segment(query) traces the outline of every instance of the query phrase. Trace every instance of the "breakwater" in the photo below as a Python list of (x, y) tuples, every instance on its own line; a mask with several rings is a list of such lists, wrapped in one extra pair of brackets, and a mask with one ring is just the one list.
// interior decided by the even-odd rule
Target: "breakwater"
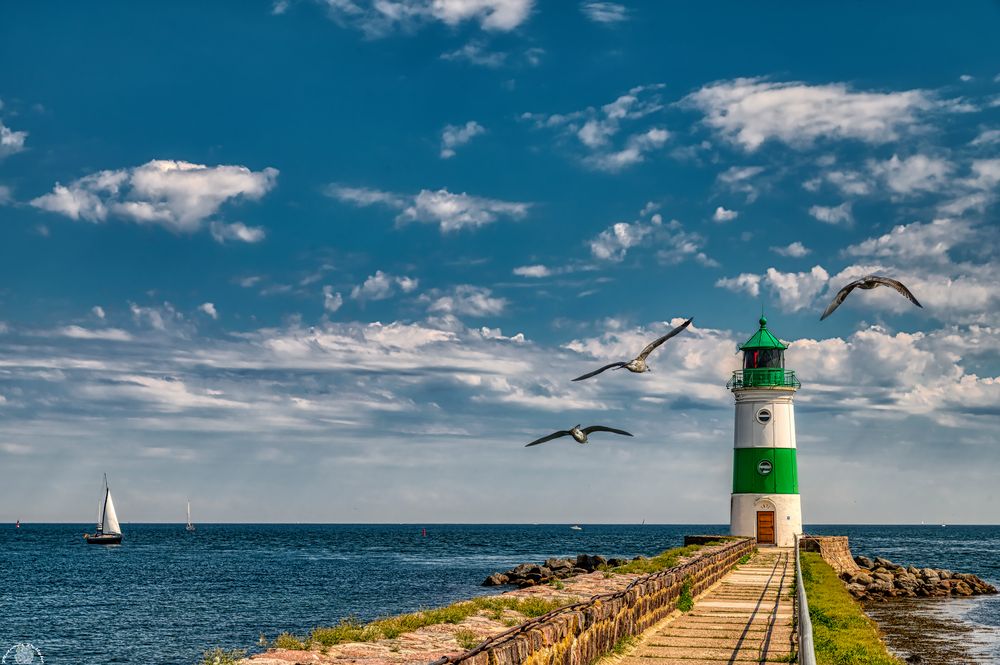
[(744, 556), (753, 552), (754, 539), (740, 539), (706, 547), (688, 561), (670, 569), (638, 578), (622, 591), (604, 595), (558, 610), (492, 638), (473, 650), (436, 661), (440, 665), (465, 662), (469, 665), (503, 665), (553, 663), (572, 665), (588, 663), (611, 651), (620, 639), (638, 635), (675, 610), (685, 585), (694, 597), (723, 577)]

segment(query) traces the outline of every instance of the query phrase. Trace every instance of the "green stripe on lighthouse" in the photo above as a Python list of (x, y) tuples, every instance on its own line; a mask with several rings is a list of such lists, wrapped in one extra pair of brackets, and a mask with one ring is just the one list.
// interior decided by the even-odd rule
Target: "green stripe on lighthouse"
[(769, 494), (798, 494), (797, 467), (796, 449), (792, 448), (738, 448), (734, 450), (733, 493)]

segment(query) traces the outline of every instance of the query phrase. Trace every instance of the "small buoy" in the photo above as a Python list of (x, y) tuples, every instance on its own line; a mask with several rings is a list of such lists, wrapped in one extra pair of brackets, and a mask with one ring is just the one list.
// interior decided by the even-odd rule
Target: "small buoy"
[(422, 537), (426, 537), (427, 536), (427, 532), (426, 528), (422, 528)]

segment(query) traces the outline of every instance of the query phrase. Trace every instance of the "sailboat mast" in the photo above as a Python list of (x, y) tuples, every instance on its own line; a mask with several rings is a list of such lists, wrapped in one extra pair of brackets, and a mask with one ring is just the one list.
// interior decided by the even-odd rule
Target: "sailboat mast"
[(109, 488), (107, 483), (106, 474), (104, 476), (105, 494), (102, 509), (100, 522), (98, 526), (98, 532), (103, 534), (103, 529), (105, 522), (106, 517), (107, 501), (109, 492)]

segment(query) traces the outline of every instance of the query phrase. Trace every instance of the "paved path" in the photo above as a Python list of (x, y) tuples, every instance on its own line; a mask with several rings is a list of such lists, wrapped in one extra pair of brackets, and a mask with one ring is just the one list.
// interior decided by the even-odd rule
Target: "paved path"
[(758, 554), (748, 563), (729, 573), (715, 586), (697, 598), (692, 611), (668, 620), (651, 629), (620, 665), (708, 665), (789, 662), (794, 651), (792, 644), (794, 603), (790, 594), (794, 589), (794, 551), (786, 548), (761, 548)]

